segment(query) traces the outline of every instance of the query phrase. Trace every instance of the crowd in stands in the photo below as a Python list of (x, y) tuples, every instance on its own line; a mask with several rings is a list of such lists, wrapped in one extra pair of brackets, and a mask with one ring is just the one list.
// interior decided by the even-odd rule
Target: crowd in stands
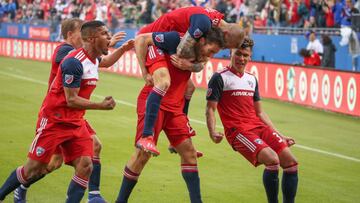
[(85, 20), (101, 20), (107, 23), (112, 28), (126, 24), (136, 25), (149, 23), (156, 19), (163, 14), (180, 7), (195, 5), (208, 7), (216, 9), (225, 14), (225, 20), (229, 22), (238, 22), (244, 27), (254, 26), (257, 27), (292, 27), (301, 28), (334, 27), (347, 26), (351, 24), (350, 18), (352, 14), (359, 13), (360, 7), (360, 0), (0, 0), (0, 22), (17, 22), (28, 23), (34, 21), (53, 21), (57, 23), (65, 18), (78, 17)]

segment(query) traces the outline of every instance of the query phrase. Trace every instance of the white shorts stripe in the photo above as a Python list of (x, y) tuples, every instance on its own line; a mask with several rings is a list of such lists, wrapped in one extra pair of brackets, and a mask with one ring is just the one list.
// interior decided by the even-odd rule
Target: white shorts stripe
[(40, 136), (41, 136), (43, 129), (45, 129), (45, 128), (47, 124), (48, 119), (44, 118), (42, 118), (40, 122), (40, 126), (39, 127), (36, 131), (37, 133), (33, 141), (29, 150), (30, 153), (33, 153), (35, 149), (35, 147)]
[(256, 148), (256, 146), (243, 136), (240, 134), (237, 136), (236, 135), (236, 139), (237, 139), (247, 147), (251, 152), (255, 152)]

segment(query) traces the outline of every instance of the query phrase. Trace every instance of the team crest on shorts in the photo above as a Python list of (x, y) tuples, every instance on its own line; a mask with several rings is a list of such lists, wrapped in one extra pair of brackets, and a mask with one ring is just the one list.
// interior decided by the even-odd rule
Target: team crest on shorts
[(164, 41), (164, 35), (162, 34), (158, 34), (155, 36), (155, 40), (160, 43), (163, 43)]
[(193, 36), (194, 34), (194, 38), (199, 38), (203, 35), (202, 31), (198, 28), (194, 31)]
[(206, 97), (207, 97), (211, 96), (212, 92), (212, 88), (208, 88), (207, 91)]
[(262, 144), (264, 142), (262, 140), (258, 138), (259, 139), (255, 139), (254, 142), (258, 144)]
[(73, 82), (74, 78), (74, 76), (73, 75), (65, 74), (65, 83), (67, 84), (71, 84)]
[(36, 155), (39, 157), (43, 155), (45, 151), (45, 149), (41, 147), (37, 147), (36, 150)]

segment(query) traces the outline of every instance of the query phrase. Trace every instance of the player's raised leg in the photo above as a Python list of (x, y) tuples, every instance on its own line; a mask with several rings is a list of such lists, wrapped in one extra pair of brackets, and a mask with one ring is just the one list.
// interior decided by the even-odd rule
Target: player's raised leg
[(166, 93), (170, 85), (170, 77), (168, 69), (161, 63), (158, 67), (153, 65), (153, 68), (156, 67), (156, 69), (153, 73), (152, 78), (153, 76), (154, 86), (147, 99), (143, 133), (142, 137), (136, 144), (137, 147), (146, 151), (156, 156), (160, 154), (156, 147), (153, 139), (154, 127), (158, 114), (162, 98)]

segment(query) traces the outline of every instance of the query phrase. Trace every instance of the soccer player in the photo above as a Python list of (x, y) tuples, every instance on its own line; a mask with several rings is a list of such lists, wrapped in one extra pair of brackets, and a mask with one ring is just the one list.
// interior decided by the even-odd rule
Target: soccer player
[[(194, 54), (194, 45), (201, 37), (205, 36), (212, 26), (219, 27), (224, 34), (226, 48), (237, 48), (242, 42), (244, 37), (244, 33), (238, 24), (230, 23), (226, 23), (223, 19), (223, 14), (215, 10), (201, 7), (189, 7), (185, 8), (181, 8), (165, 14), (154, 22), (142, 28), (139, 32), (139, 34), (152, 32), (163, 32), (176, 31), (184, 35), (177, 49), (177, 54), (182, 57), (191, 58)], [(145, 116), (145, 123), (142, 137), (136, 144), (139, 148), (149, 152), (156, 156), (160, 154), (155, 145), (153, 138), (153, 130), (160, 104), (163, 97), (168, 91), (171, 79), (168, 69), (168, 67), (164, 64), (150, 75), (145, 67), (146, 49), (136, 50), (136, 51), (144, 80), (148, 84), (154, 83), (152, 92), (150, 94), (147, 101), (147, 108)], [(203, 64), (199, 63), (194, 63), (189, 69), (193, 72), (200, 72), (203, 68)], [(188, 108), (188, 104), (190, 101), (190, 92), (188, 92), (184, 112)]]
[(106, 96), (102, 102), (93, 102), (89, 99), (96, 86), (98, 75), (99, 57), (102, 55), (107, 55), (111, 37), (104, 23), (97, 21), (91, 21), (82, 25), (81, 30), (81, 36), (83, 40), (83, 47), (69, 54), (61, 63), (56, 76), (47, 94), (40, 110), (36, 130), (36, 135), (30, 147), (27, 162), (12, 172), (0, 189), (0, 201), (4, 200), (6, 195), (22, 184), (26, 185), (29, 182), (47, 173), (47, 166), (58, 145), (61, 145), (65, 163), (70, 164), (75, 167), (75, 173), (68, 188), (66, 202), (73, 203), (80, 202), (88, 185), (88, 181), (92, 171), (93, 141), (85, 121), (83, 117), (87, 109), (112, 110), (116, 104), (111, 96)]
[[(52, 57), (52, 66), (48, 83), (48, 90), (49, 90), (59, 68), (60, 63), (70, 52), (82, 47), (82, 42), (80, 29), (84, 22), (77, 18), (71, 18), (63, 21), (61, 27), (62, 35), (65, 41), (56, 47)], [(89, 189), (88, 198), (90, 203), (94, 201), (98, 202), (106, 202), (100, 195), (100, 177), (101, 171), (100, 154), (102, 146), (100, 141), (91, 125), (86, 120), (86, 125), (93, 138), (93, 144), (94, 154), (92, 158), (93, 166), (93, 170), (89, 180)], [(133, 48), (133, 40), (126, 42), (112, 54), (103, 57), (99, 64), (100, 67), (109, 67), (126, 51)], [(17, 188), (14, 192), (14, 203), (20, 203), (26, 200), (26, 193), (30, 185), (44, 177), (44, 175), (39, 177), (39, 179), (34, 179), (30, 182)], [(63, 159), (60, 146), (58, 146), (47, 167), (47, 174), (59, 168), (62, 165)], [(109, 45), (111, 47), (126, 36), (126, 32), (117, 32), (112, 38)]]
[[(177, 46), (180, 40), (179, 34), (175, 32), (148, 33), (140, 35), (135, 38), (135, 49), (146, 47), (148, 45), (154, 44), (157, 46), (150, 46), (147, 58), (146, 66), (151, 73), (166, 63), (172, 78), (169, 90), (162, 100), (157, 120), (155, 124), (154, 139), (156, 144), (159, 134), (163, 129), (170, 143), (176, 150), (180, 156), (182, 175), (187, 185), (191, 202), (196, 203), (202, 202), (200, 191), (200, 182), (198, 173), (196, 152), (190, 138), (195, 135), (195, 131), (191, 127), (187, 116), (183, 113), (184, 99), (184, 95), (191, 72), (182, 70), (174, 66), (181, 64), (181, 61), (175, 55)], [(150, 158), (150, 154), (136, 147), (135, 151), (125, 167), (123, 179), (119, 194), (116, 201), (118, 203), (122, 203), (127, 202), (132, 190), (136, 184), (141, 172)], [(217, 28), (212, 28), (204, 39), (203, 36), (196, 45), (199, 54), (206, 57), (210, 57), (221, 49), (224, 44), (222, 37), (222, 32)], [(137, 106), (138, 122), (135, 143), (141, 138), (144, 126), (145, 112), (147, 108), (146, 103), (149, 94), (152, 90), (145, 85), (138, 97)], [(187, 66), (191, 67), (192, 64), (189, 60)], [(164, 40), (156, 40), (160, 38)], [(139, 39), (142, 43), (138, 43)]]
[(282, 135), (274, 126), (267, 114), (262, 110), (257, 80), (254, 76), (244, 71), (246, 65), (251, 58), (253, 43), (252, 39), (246, 39), (239, 49), (232, 49), (230, 65), (224, 70), (214, 74), (208, 84), (206, 116), (207, 120), (207, 125), (210, 137), (214, 143), (220, 143), (224, 135), (215, 129), (216, 123), (215, 114), (216, 108), (218, 111), (225, 130), (225, 137), (234, 150), (241, 154), (252, 164), (256, 167), (261, 164), (265, 164), (265, 169), (263, 175), (263, 183), (266, 191), (268, 202), (273, 203), (278, 202), (279, 179), (278, 176), (279, 167), (283, 168), (282, 186), (283, 198), (283, 203), (294, 203), (296, 194), (298, 181), (298, 163), (288, 147), (296, 143), (293, 139)]

